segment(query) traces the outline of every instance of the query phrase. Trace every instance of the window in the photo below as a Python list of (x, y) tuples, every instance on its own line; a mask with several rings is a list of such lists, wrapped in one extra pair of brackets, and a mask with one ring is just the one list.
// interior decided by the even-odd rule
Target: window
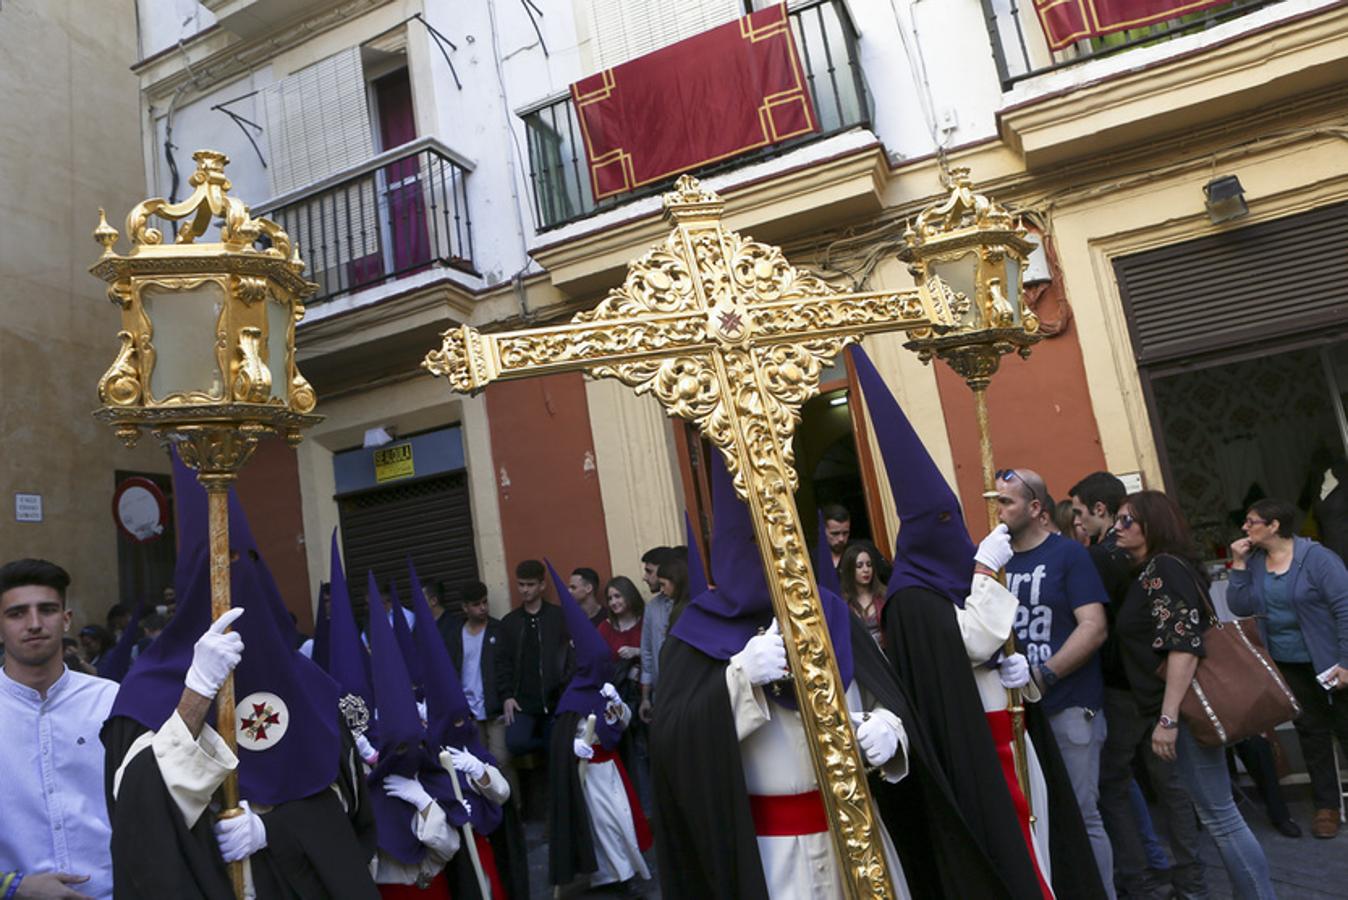
[(664, 0), (589, 0), (591, 37), (595, 71), (604, 70), (654, 51), (744, 15), (744, 0), (681, 0), (675, 3)]

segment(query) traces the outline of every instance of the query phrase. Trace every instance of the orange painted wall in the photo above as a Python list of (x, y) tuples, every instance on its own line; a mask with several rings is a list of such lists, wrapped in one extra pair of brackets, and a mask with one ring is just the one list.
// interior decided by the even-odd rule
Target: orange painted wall
[(506, 562), (512, 579), (515, 565), (525, 559), (547, 557), (565, 578), (577, 566), (595, 567), (604, 581), (609, 576), (610, 556), (583, 376), (574, 373), (492, 384), (485, 392)]
[[(988, 393), (994, 460), (997, 468), (1022, 467), (1038, 471), (1045, 479), (1050, 493), (1056, 502), (1081, 476), (1107, 468), (1086, 380), (1078, 336), (1057, 280), (1038, 296), (1037, 312), (1050, 330), (1066, 321), (1061, 332), (1036, 344), (1028, 361), (1016, 356), (1005, 357)], [(946, 364), (934, 360), (938, 388), (954, 458), (958, 490), (970, 532), (977, 538), (987, 533), (987, 513), (983, 493), (978, 434), (971, 390)]]
[(246, 511), (250, 527), (289, 610), (296, 616), (300, 630), (309, 634), (312, 628), (312, 605), (308, 576), (297, 460), (295, 451), (279, 439), (267, 439), (260, 443), (253, 456), (242, 470), (236, 485), (236, 491)]

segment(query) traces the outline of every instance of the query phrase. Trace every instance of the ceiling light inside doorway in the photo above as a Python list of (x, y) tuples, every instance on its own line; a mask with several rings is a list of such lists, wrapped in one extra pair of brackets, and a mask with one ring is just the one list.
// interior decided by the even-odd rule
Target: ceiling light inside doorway
[(1244, 216), (1250, 211), (1244, 197), (1244, 190), (1236, 175), (1215, 177), (1204, 186), (1205, 204), (1210, 220), (1215, 225)]
[(363, 448), (368, 449), (380, 447), (392, 442), (396, 434), (396, 428), (392, 426), (382, 426), (368, 429), (364, 432)]
[(834, 407), (844, 405), (848, 403), (848, 398), (846, 394), (840, 394), (829, 399), (829, 405)]

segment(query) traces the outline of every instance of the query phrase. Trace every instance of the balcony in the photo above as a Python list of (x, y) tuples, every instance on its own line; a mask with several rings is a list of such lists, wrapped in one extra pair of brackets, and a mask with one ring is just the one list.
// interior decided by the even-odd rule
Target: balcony
[[(820, 126), (820, 131), (747, 153), (696, 171), (704, 176), (777, 155), (808, 142), (817, 141), (870, 122), (870, 108), (857, 51), (857, 35), (843, 0), (814, 0), (795, 7), (790, 13), (796, 43)], [(672, 181), (648, 186), (596, 202), (592, 195), (584, 146), (574, 105), (569, 95), (546, 102), (522, 114), (527, 136), (535, 218), (543, 232), (645, 196), (664, 192)]]
[(296, 240), (318, 290), (308, 304), (316, 304), (402, 276), (438, 267), (450, 267), (474, 276), (472, 228), (466, 189), (471, 165), (432, 138), (422, 138), (374, 157), (369, 162), (254, 208), (254, 213), (273, 219)]
[(1148, 26), (1083, 40), (1056, 52), (1049, 51), (1035, 16), (1032, 0), (981, 0), (996, 65), (1003, 90), (1009, 91), (1019, 82), (1086, 62), (1120, 54), (1138, 47), (1156, 45), (1180, 36), (1204, 31), (1281, 0), (1235, 0), (1212, 8)]

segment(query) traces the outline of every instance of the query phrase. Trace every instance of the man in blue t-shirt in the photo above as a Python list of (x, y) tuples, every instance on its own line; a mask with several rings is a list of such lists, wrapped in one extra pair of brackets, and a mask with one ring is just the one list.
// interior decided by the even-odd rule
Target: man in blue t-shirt
[(1009, 528), (1014, 555), (1006, 567), (1007, 587), (1019, 600), (1014, 629), (1042, 695), (1041, 707), (1047, 715), (1069, 775), (1107, 894), (1114, 898), (1112, 849), (1098, 809), (1100, 753), (1107, 733), (1102, 711), (1104, 690), (1099, 651), (1107, 633), (1105, 606), (1108, 596), (1087, 548), (1049, 529), (1053, 506), (1042, 477), (1029, 469), (1008, 469), (997, 473), (996, 489), (1000, 521)]

